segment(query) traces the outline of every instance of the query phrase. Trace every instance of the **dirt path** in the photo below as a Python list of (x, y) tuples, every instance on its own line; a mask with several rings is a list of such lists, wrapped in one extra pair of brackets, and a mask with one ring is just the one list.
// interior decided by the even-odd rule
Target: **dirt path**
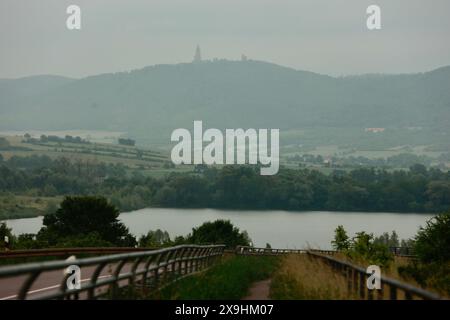
[(271, 279), (265, 279), (267, 280), (260, 281), (253, 283), (249, 290), (249, 294), (245, 297), (244, 296), (243, 300), (269, 300), (269, 295), (270, 289)]

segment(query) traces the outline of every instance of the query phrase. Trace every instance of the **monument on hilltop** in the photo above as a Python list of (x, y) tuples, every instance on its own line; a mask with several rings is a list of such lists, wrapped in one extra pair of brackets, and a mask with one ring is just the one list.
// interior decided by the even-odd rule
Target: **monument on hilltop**
[(198, 63), (202, 61), (201, 55), (201, 51), (199, 45), (197, 45), (193, 61), (193, 63)]

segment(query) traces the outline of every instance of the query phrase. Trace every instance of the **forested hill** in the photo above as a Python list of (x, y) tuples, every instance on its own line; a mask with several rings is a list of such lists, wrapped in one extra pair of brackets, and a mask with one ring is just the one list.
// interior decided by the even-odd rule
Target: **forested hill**
[(192, 128), (192, 120), (203, 120), (208, 127), (229, 128), (244, 127), (294, 129), (306, 127), (432, 127), (437, 129), (450, 127), (450, 67), (444, 67), (427, 73), (398, 75), (369, 75), (337, 78), (288, 68), (265, 62), (220, 60), (211, 62), (158, 65), (128, 72), (98, 75), (76, 80), (60, 77), (44, 76), (11, 80), (0, 79), (0, 129), (94, 129), (127, 131), (132, 134), (144, 133), (168, 140), (167, 134), (179, 127)]

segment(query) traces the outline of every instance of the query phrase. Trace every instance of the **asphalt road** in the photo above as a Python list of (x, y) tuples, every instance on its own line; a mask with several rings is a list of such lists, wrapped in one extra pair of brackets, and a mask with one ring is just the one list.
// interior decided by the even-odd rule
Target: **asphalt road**
[[(64, 274), (63, 269), (59, 270), (49, 271), (43, 273), (37, 278), (28, 292), (27, 299), (37, 299), (42, 295), (56, 292), (60, 286), (64, 278)], [(17, 299), (19, 291), (28, 276), (15, 276), (17, 277), (3, 278), (0, 279), (0, 300), (12, 300)], [(81, 268), (81, 280), (82, 284), (88, 282), (95, 270), (96, 266), (87, 266)], [(115, 270), (115, 264), (111, 264), (106, 266), (100, 274), (99, 279), (105, 279), (111, 276)], [(132, 262), (123, 266), (120, 275), (124, 274), (130, 271), (132, 266)], [(107, 287), (96, 290), (96, 293), (106, 292)], [(126, 285), (129, 280), (122, 280), (119, 284), (119, 286)], [(138, 266), (138, 271), (143, 269), (145, 264), (143, 263)], [(86, 297), (86, 293), (80, 293), (80, 299)]]

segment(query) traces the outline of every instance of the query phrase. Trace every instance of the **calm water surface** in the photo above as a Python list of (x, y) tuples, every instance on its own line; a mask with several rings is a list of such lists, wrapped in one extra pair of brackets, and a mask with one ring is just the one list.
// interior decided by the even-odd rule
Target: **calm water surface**
[[(190, 232), (192, 228), (201, 224), (206, 221), (210, 221), (218, 219), (228, 219), (242, 230), (247, 230), (255, 246), (264, 246), (269, 242), (273, 247), (286, 248), (299, 248), (312, 247), (325, 249), (330, 248), (330, 243), (332, 239), (334, 230), (340, 224), (352, 235), (356, 232), (363, 231), (371, 232), (377, 235), (395, 230), (401, 239), (409, 238), (415, 235), (419, 227), (424, 225), (426, 221), (433, 216), (429, 214), (397, 213), (320, 212), (254, 211), (202, 209), (175, 209), (149, 208), (120, 214), (120, 218), (135, 236), (139, 236), (150, 230), (160, 229), (168, 231), (171, 237), (178, 235), (185, 235)], [(5, 220), (15, 234), (28, 233), (36, 233), (42, 225), (42, 217), (22, 219)]]

